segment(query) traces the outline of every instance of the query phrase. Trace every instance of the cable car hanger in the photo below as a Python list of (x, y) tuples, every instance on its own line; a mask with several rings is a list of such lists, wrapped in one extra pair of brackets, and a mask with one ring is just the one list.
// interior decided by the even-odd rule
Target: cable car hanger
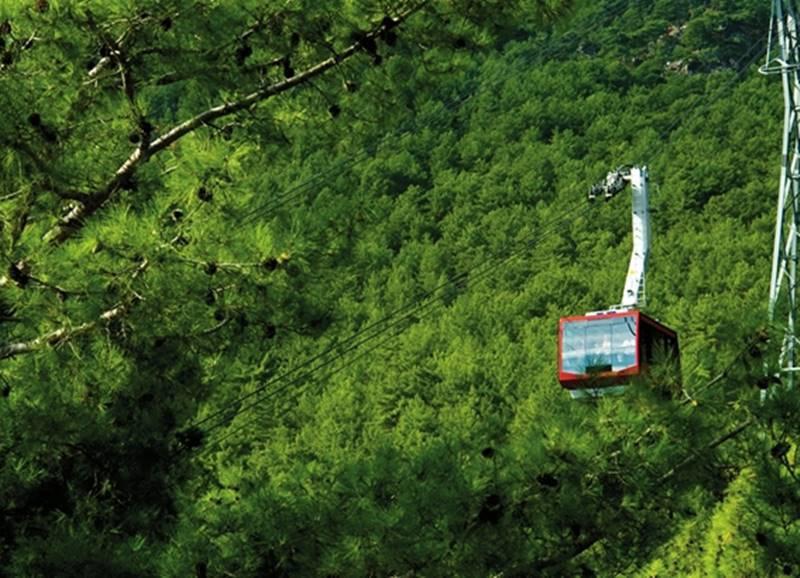
[(588, 197), (590, 201), (594, 201), (598, 195), (603, 195), (606, 201), (610, 200), (625, 188), (626, 184), (630, 182), (632, 194), (632, 215), (633, 247), (621, 303), (610, 309), (632, 308), (645, 305), (645, 283), (646, 271), (649, 253), (650, 233), (650, 228), (648, 204), (648, 172), (646, 167), (627, 167), (623, 166), (607, 174), (605, 179), (591, 187)]
[(604, 179), (591, 187), (589, 194), (590, 202), (601, 196), (609, 201), (630, 184), (632, 193), (632, 219), (633, 245), (621, 302), (607, 309), (560, 319), (558, 339), (558, 377), (561, 384), (575, 398), (597, 397), (612, 393), (621, 393), (633, 379), (648, 374), (651, 367), (665, 360), (679, 364), (678, 340), (675, 332), (638, 310), (645, 304), (645, 283), (649, 256), (650, 230), (648, 203), (648, 172), (645, 166), (622, 166), (608, 173)]

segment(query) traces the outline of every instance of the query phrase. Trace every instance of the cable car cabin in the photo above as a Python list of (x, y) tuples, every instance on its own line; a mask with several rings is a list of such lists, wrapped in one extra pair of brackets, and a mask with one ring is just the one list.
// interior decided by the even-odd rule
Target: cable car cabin
[[(561, 318), (559, 326), (558, 351), (558, 364), (559, 380), (563, 387), (569, 390), (573, 398), (590, 397), (621, 392), (626, 384), (634, 378), (647, 374), (651, 368), (663, 363), (670, 363), (678, 369), (679, 355), (677, 333), (635, 309), (602, 312)], [(680, 379), (676, 374), (673, 379)]]

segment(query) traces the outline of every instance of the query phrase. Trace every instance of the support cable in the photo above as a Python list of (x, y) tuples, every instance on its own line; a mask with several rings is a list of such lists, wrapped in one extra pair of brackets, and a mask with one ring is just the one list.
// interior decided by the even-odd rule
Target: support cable
[[(228, 408), (222, 408), (194, 423), (190, 427), (198, 427), (213, 421), (206, 429), (207, 432), (223, 426), (241, 413), (287, 389), (290, 385), (313, 377), (313, 373), (327, 367), (351, 351), (381, 336), (383, 332), (395, 329), (400, 322), (409, 320), (417, 310), (423, 311), (422, 305), (433, 297), (435, 293), (446, 287), (454, 286), (469, 277), (471, 273), (475, 273), (477, 278), (479, 267), (475, 267), (461, 273), (454, 278), (426, 293), (415, 301), (392, 312), (385, 317), (352, 335), (344, 341), (326, 349), (300, 365), (265, 382), (255, 390), (240, 397), (228, 404)], [(724, 83), (721, 89), (708, 100), (704, 96), (693, 105), (685, 109), (680, 117), (676, 118), (662, 134), (666, 136), (671, 131), (694, 110), (702, 104), (709, 105), (723, 94), (727, 94), (727, 89), (758, 56), (757, 54), (731, 78)], [(505, 257), (493, 267), (486, 269), (484, 276), (520, 253), (518, 249)], [(755, 52), (758, 45), (753, 45), (748, 52), (738, 60), (738, 65)], [(527, 251), (532, 246), (539, 237), (535, 237), (526, 243)], [(332, 359), (323, 359), (337, 350), (341, 351)], [(566, 214), (563, 219), (553, 222), (558, 225), (567, 219)], [(257, 398), (244, 406), (240, 404), (253, 398)], [(275, 386), (272, 392), (267, 392), (268, 386)], [(241, 407), (231, 411), (233, 404)], [(308, 371), (297, 376), (304, 368)], [(380, 329), (380, 325), (386, 325), (384, 329)], [(367, 335), (370, 331), (375, 334)]]

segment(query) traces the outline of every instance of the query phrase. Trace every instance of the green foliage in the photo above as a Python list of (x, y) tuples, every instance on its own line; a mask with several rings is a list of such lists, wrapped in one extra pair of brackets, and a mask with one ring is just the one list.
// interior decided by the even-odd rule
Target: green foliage
[[(25, 346), (25, 353), (3, 357), (0, 374), (0, 566), (8, 576), (71, 575), (194, 576), (768, 576), (800, 569), (795, 449), (799, 407), (790, 391), (761, 403), (755, 384), (775, 349), (754, 338), (764, 319), (775, 189), (782, 115), (779, 82), (756, 74), (747, 51), (767, 32), (763, 1), (428, 2), (395, 29), (383, 17), (400, 17), (412, 5), (404, 2), (40, 2), (0, 4), (0, 107), (0, 215), (2, 343)], [(636, 163), (650, 168), (654, 231), (648, 306), (680, 334), (682, 380), (653, 373), (620, 396), (573, 403), (554, 377), (556, 320), (616, 302), (630, 251), (630, 217), (625, 199), (584, 207), (586, 188), (613, 167)], [(205, 122), (125, 170), (136, 149), (197, 115), (295, 77), (355, 42), (354, 53), (312, 80)], [(52, 233), (75, 207), (91, 208), (62, 240)]]

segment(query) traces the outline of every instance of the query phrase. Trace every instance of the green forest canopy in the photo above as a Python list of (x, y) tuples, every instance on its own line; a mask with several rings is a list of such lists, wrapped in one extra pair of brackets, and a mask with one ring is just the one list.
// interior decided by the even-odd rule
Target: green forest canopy
[[(757, 74), (770, 14), (765, 2), (727, 0), (560, 2), (224, 2), (174, 1), (37, 2), (0, 4), (0, 172), (0, 246), (3, 254), (0, 431), (0, 574), (12, 576), (684, 576), (762, 576), (800, 573), (800, 492), (794, 475), (798, 401), (784, 391), (762, 406), (756, 385), (773, 348), (757, 339), (764, 322), (783, 107), (779, 80)], [(681, 337), (685, 397), (665, 396), (655, 381), (639, 383), (623, 396), (582, 405), (571, 401), (555, 380), (555, 330), (559, 316), (603, 308), (618, 300), (630, 248), (629, 211), (624, 198), (605, 205), (585, 206), (585, 190), (608, 170), (626, 162), (650, 166), (654, 233), (647, 310), (676, 329)]]

